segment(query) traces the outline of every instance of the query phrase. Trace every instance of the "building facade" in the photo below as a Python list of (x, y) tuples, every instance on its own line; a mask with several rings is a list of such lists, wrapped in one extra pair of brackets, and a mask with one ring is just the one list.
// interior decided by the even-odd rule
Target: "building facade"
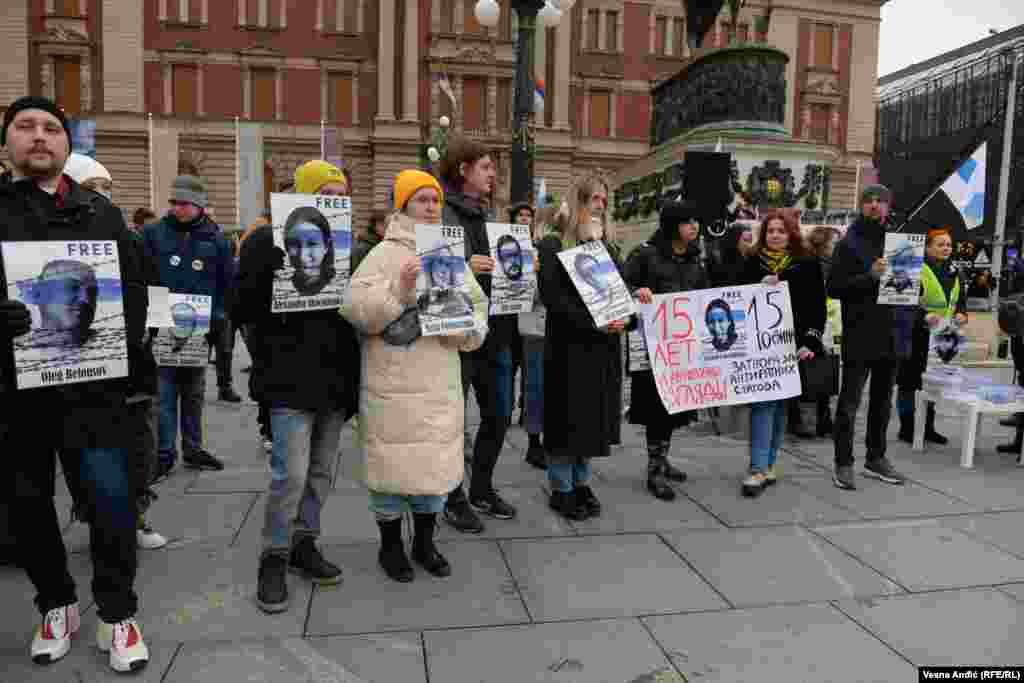
[[(455, 132), (481, 140), (495, 151), (500, 173), (494, 201), (499, 207), (508, 200), (516, 21), (504, 2), (499, 27), (482, 28), (474, 17), (475, 0), (11, 0), (0, 18), (0, 107), (26, 92), (53, 96), (70, 115), (97, 121), (97, 158), (113, 172), (116, 202), (125, 208), (164, 206), (165, 190), (181, 162), (189, 163), (210, 182), (213, 213), (224, 225), (232, 225), (238, 212), (235, 119), (263, 123), (266, 190), (279, 186), (301, 161), (320, 156), (320, 123), (339, 128), (344, 160), (354, 177), (354, 206), (358, 216), (386, 207), (388, 189), (397, 170), (417, 165), (441, 115), (451, 116)], [(680, 70), (691, 56), (686, 45), (684, 4), (678, 0), (579, 0), (556, 27), (537, 30), (535, 76), (544, 83), (544, 109), (534, 120), (534, 172), (552, 193), (564, 193), (574, 176), (596, 169), (611, 174), (649, 153), (650, 87)], [(880, 0), (752, 0), (743, 11), (740, 32), (757, 30), (757, 16), (772, 11), (766, 41), (792, 54), (787, 80), (793, 85), (785, 122), (795, 137), (810, 137), (835, 146), (846, 159), (869, 158), (873, 147)], [(705, 42), (712, 45), (725, 40), (724, 15)]]

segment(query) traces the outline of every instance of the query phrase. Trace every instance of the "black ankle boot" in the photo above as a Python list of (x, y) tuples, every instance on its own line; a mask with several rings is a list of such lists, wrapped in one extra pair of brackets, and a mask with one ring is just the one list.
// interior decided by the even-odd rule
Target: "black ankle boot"
[(436, 525), (436, 513), (414, 513), (414, 528), (415, 532), (412, 553), (413, 559), (431, 574), (437, 577), (447, 577), (451, 575), (451, 567), (447, 560), (438, 552), (434, 543), (434, 533)]
[(666, 460), (664, 455), (658, 454), (649, 454), (649, 458), (647, 470), (647, 480), (646, 485), (648, 490), (652, 495), (660, 500), (667, 501), (671, 501), (676, 498), (676, 494), (673, 488), (669, 484), (665, 472), (665, 468)]
[(380, 565), (388, 576), (395, 581), (404, 583), (411, 582), (414, 577), (414, 572), (405, 552), (402, 536), (402, 518), (386, 521), (378, 521), (381, 537), (381, 547), (378, 558)]
[(935, 425), (936, 411), (933, 403), (929, 403), (927, 407), (925, 427), (924, 438), (926, 442), (934, 443), (940, 445), (944, 445), (948, 443), (948, 439), (935, 430)]
[(1024, 446), (1024, 426), (1018, 426), (1016, 430), (1014, 441), (1006, 444), (997, 445), (997, 452), (1001, 453), (1020, 454), (1022, 453), (1022, 446)]
[(900, 422), (900, 428), (898, 434), (898, 439), (901, 441), (912, 444), (914, 439), (915, 413), (912, 412), (908, 414), (902, 414), (899, 416)]

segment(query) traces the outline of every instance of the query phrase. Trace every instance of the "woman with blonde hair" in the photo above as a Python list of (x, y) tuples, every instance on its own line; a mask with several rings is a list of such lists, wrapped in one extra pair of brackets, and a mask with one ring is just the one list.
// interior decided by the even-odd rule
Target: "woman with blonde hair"
[(487, 301), (468, 264), (463, 273), (473, 303), (474, 329), (446, 336), (421, 336), (415, 290), (422, 263), (416, 252), (415, 225), (440, 223), (443, 191), (434, 177), (419, 170), (405, 170), (395, 178), (394, 205), (397, 212), (391, 216), (383, 241), (371, 250), (354, 273), (341, 314), (365, 335), (359, 405), (359, 437), (364, 459), (364, 476), (381, 535), (380, 565), (393, 581), (410, 582), (414, 574), (403, 546), (401, 517), (404, 510), (411, 507), (414, 519), (413, 559), (431, 574), (442, 578), (451, 574), (450, 564), (437, 550), (433, 540), (437, 514), (442, 511), (447, 495), (463, 477), (463, 445), (464, 407), (459, 353), (474, 351), (482, 345), (487, 331)]

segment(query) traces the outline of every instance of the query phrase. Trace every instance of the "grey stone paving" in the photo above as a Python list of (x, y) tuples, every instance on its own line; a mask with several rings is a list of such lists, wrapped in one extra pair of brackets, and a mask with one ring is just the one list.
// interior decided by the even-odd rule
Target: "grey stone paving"
[[(787, 440), (779, 461), (782, 481), (755, 501), (739, 497), (739, 480), (747, 464), (748, 444), (741, 438), (714, 435), (705, 421), (677, 435), (670, 458), (690, 475), (674, 503), (656, 501), (644, 490), (645, 450), (641, 431), (627, 425), (613, 457), (595, 462), (595, 490), (606, 508), (602, 518), (574, 524), (560, 519), (547, 508), (545, 476), (522, 462), (527, 437), (514, 425), (495, 477), (502, 494), (522, 512), (514, 521), (488, 520), (485, 534), (465, 537), (444, 526), (438, 542), (455, 569), (451, 579), (435, 579), (420, 571), (412, 584), (390, 582), (377, 565), (377, 532), (358, 473), (352, 429), (344, 432), (336, 483), (323, 517), (325, 555), (345, 568), (344, 584), (317, 589), (291, 575), (292, 609), (280, 615), (266, 616), (254, 605), (268, 460), (258, 441), (254, 404), (218, 404), (211, 366), (208, 385), (207, 443), (228, 465), (223, 473), (179, 470), (161, 485), (150, 519), (172, 542), (163, 550), (139, 552), (140, 620), (153, 654), (151, 665), (134, 680), (175, 682), (490, 683), (548, 682), (673, 683), (704, 681), (913, 681), (921, 664), (1024, 664), (1018, 644), (1024, 636), (1024, 469), (994, 450), (1011, 432), (987, 418), (979, 435), (975, 470), (959, 468), (959, 417), (940, 414), (939, 427), (951, 444), (915, 454), (891, 432), (890, 458), (911, 480), (902, 488), (860, 478), (858, 492), (840, 492), (830, 484), (831, 442)], [(109, 670), (93, 642), (96, 617), (91, 594), (87, 529), (69, 521), (70, 499), (59, 481), (57, 499), (83, 612), (83, 630), (68, 658), (50, 668), (29, 663), (26, 648), (37, 620), (31, 586), (20, 570), (0, 567), (0, 683), (124, 681)], [(238, 352), (237, 387), (243, 394), (247, 377), (238, 371), (247, 360)]]

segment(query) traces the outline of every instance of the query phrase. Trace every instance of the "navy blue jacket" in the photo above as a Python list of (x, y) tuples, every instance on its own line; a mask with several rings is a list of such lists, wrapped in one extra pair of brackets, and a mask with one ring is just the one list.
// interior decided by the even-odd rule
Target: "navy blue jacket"
[(172, 214), (167, 214), (159, 222), (144, 227), (144, 241), (147, 255), (156, 264), (159, 285), (168, 287), (172, 293), (182, 293), (212, 296), (212, 321), (224, 321), (226, 314), (227, 300), (232, 288), (234, 273), (234, 261), (231, 247), (218, 226), (205, 213), (193, 223), (187, 226), (179, 223)]

